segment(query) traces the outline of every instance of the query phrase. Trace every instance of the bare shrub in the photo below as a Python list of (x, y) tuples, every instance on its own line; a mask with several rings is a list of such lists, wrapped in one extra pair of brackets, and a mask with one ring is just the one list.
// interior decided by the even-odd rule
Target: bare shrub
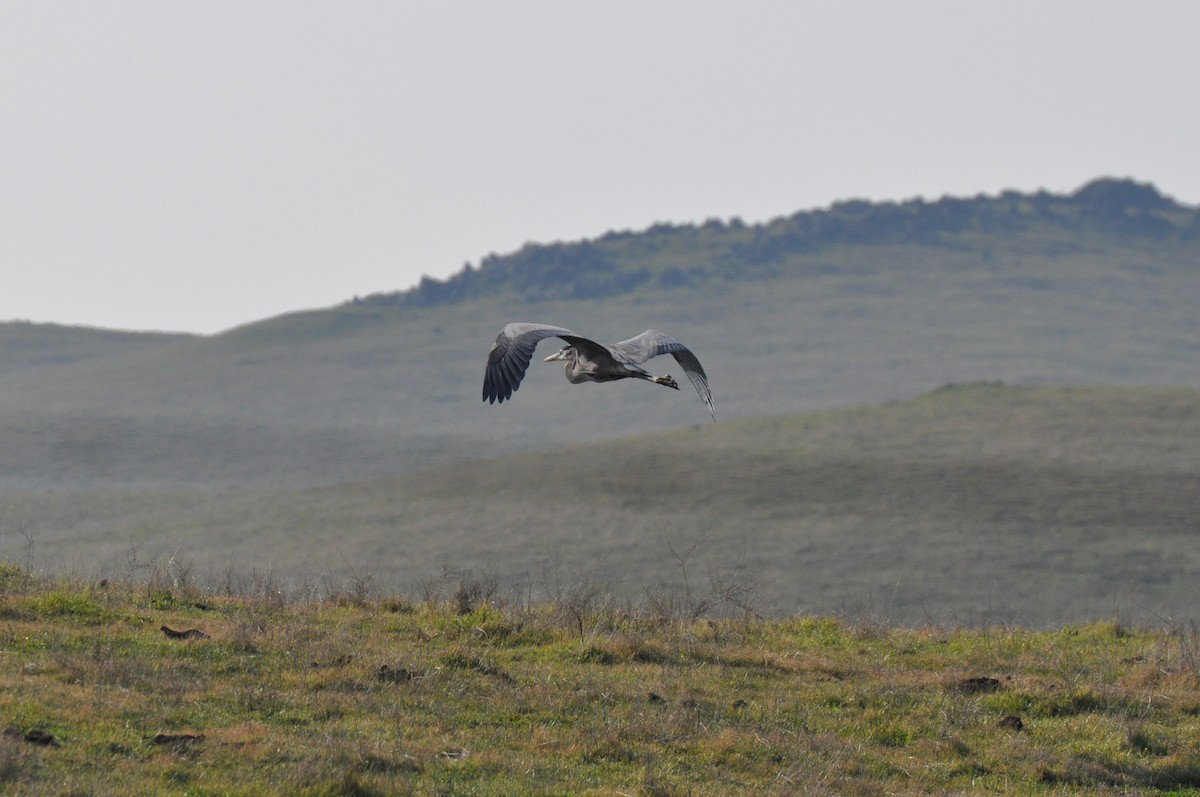
[(436, 578), (421, 580), (416, 587), (421, 595), (421, 600), (426, 606), (434, 607), (442, 604), (444, 596), (455, 613), (461, 615), (469, 614), (481, 605), (488, 604), (496, 604), (500, 586), (498, 577), (494, 571), (477, 572), (471, 568), (463, 569), (456, 568), (444, 563), (440, 575)]
[(682, 585), (678, 592), (651, 587), (644, 590), (644, 597), (652, 619), (661, 626), (684, 622), (693, 622), (707, 616), (725, 613), (739, 614), (746, 618), (760, 617), (756, 599), (756, 585), (747, 570), (740, 565), (713, 566), (709, 568), (707, 582), (703, 588), (693, 584), (693, 562), (708, 536), (703, 534), (685, 548), (676, 547), (669, 533), (665, 533), (668, 550), (679, 571)]
[(339, 581), (327, 575), (322, 578), (322, 591), (326, 600), (337, 605), (363, 607), (369, 606), (375, 591), (375, 579), (371, 574), (360, 572), (347, 564), (351, 574), (344, 580)]
[[(539, 562), (540, 579), (543, 592), (556, 621), (567, 625), (579, 634), (581, 644), (586, 641), (589, 625), (593, 628), (605, 625), (612, 626), (618, 613), (615, 595), (617, 581), (608, 570), (606, 561), (602, 558), (584, 570), (564, 574), (559, 556), (552, 554)], [(527, 605), (533, 605), (533, 599), (531, 594)]]

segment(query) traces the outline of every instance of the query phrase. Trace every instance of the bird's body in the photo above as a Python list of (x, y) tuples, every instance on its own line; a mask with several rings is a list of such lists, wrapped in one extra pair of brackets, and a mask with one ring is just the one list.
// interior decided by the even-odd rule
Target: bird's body
[(538, 342), (546, 337), (558, 337), (567, 342), (565, 347), (544, 361), (565, 361), (565, 376), (572, 385), (589, 381), (606, 382), (629, 378), (637, 378), (678, 389), (678, 384), (670, 375), (657, 376), (644, 369), (641, 364), (657, 355), (670, 353), (681, 366), (715, 419), (715, 411), (705, 372), (695, 355), (684, 345), (660, 332), (648, 330), (631, 339), (610, 345), (602, 345), (562, 327), (533, 323), (509, 323), (499, 334), (489, 354), (483, 389), (483, 400), (494, 403), (510, 399), (523, 378)]

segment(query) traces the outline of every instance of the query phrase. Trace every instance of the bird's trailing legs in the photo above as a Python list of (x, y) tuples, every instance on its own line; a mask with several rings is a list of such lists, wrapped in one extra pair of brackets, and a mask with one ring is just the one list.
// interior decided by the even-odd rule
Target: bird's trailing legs
[(678, 390), (680, 385), (669, 375), (665, 375), (663, 376), (659, 376), (653, 377), (652, 381), (658, 384), (661, 384), (674, 389)]

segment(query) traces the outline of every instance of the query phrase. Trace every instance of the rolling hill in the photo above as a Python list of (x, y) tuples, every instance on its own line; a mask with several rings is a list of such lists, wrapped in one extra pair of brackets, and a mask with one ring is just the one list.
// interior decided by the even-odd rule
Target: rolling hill
[[(1043, 618), (1110, 610), (1120, 596), (1143, 595), (1157, 612), (1180, 606), (1183, 574), (1195, 564), (1176, 549), (1183, 529), (1195, 530), (1196, 387), (1200, 387), (1200, 213), (1132, 180), (1098, 180), (1069, 195), (1022, 194), (898, 203), (845, 202), (752, 226), (733, 220), (614, 233), (589, 241), (528, 246), (407, 292), (362, 297), (337, 307), (285, 315), (206, 337), (138, 334), (21, 323), (0, 324), (0, 556), (35, 556), (58, 566), (117, 567), (133, 547), (162, 556), (176, 550), (202, 568), (275, 568), (298, 581), (362, 566), (404, 585), (429, 577), (441, 565), (496, 568), (519, 580), (561, 558), (563, 571), (614, 570), (626, 587), (671, 582), (679, 572), (663, 542), (702, 543), (707, 562), (752, 572), (768, 604), (783, 611), (883, 600), (897, 618), (929, 611), (965, 618), (1013, 614)], [(478, 400), (484, 360), (495, 333), (509, 320), (552, 321), (606, 341), (658, 327), (691, 345), (710, 373), (720, 423), (712, 425), (697, 397), (640, 384), (568, 386), (557, 367), (535, 365), (513, 402), (491, 407)], [(981, 381), (1023, 386), (997, 391), (1015, 402), (1000, 429), (974, 406), (1002, 408), (986, 389), (929, 393), (940, 385)], [(573, 510), (539, 496), (578, 479), (613, 481)], [(643, 495), (608, 473), (641, 474), (652, 485), (660, 472), (681, 504), (653, 490)], [(1108, 454), (1065, 459), (1055, 444), (1086, 453), (1091, 440)], [(1087, 425), (1086, 411), (1111, 420), (1111, 426)], [(1097, 392), (1062, 393), (1070, 386), (1109, 386)]]
[(368, 297), (333, 308), (278, 317), (209, 337), (143, 335), (26, 324), (0, 324), (0, 489), (67, 489), (111, 486), (318, 485), (704, 422), (707, 414), (695, 397), (629, 384), (569, 386), (554, 366), (535, 367), (512, 404), (485, 407), (478, 399), (485, 355), (500, 326), (512, 319), (559, 323), (603, 340), (621, 339), (648, 327), (661, 328), (692, 346), (710, 373), (720, 419), (749, 418), (910, 397), (947, 382), (998, 380), (1016, 384), (1200, 385), (1200, 328), (1195, 306), (1200, 287), (1200, 212), (1171, 202), (1146, 185), (1100, 180), (1067, 197), (1019, 194), (886, 205), (850, 202), (752, 227), (736, 222), (650, 229), (571, 244), (531, 245), (441, 283), (428, 281), (412, 292)]

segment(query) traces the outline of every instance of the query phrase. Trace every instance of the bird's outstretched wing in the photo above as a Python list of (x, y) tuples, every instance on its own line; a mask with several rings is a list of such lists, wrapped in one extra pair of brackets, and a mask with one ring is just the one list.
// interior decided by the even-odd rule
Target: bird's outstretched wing
[(656, 330), (647, 330), (636, 337), (610, 345), (608, 348), (615, 357), (625, 359), (629, 362), (639, 365), (658, 355), (670, 353), (680, 365), (706, 405), (715, 422), (715, 407), (705, 371), (696, 356), (682, 343)]
[(516, 322), (507, 324), (499, 334), (489, 353), (482, 392), (483, 400), (493, 404), (509, 399), (518, 388), (524, 376), (538, 342), (547, 337), (566, 336), (576, 336), (570, 329), (535, 323)]

